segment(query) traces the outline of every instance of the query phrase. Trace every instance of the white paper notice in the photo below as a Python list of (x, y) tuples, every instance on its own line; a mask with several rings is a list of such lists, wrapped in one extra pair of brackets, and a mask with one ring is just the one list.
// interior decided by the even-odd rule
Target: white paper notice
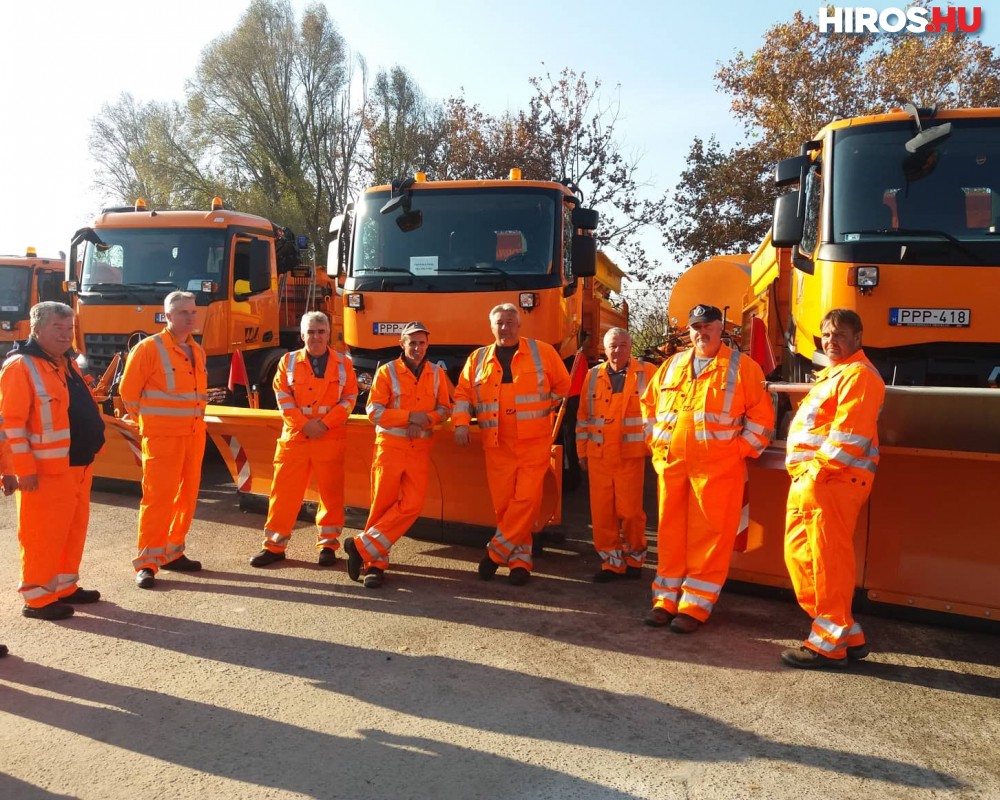
[(415, 275), (425, 275), (436, 274), (438, 270), (438, 256), (417, 256), (410, 258), (410, 271)]

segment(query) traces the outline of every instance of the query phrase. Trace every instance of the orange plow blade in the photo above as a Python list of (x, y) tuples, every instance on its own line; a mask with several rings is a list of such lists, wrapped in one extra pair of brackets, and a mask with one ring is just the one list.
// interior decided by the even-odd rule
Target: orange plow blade
[[(857, 562), (856, 585), (870, 601), (993, 620), (1000, 619), (1000, 582), (995, 578), (1000, 564), (1000, 546), (993, 493), (1000, 484), (1000, 396), (996, 390), (888, 387), (880, 425), (881, 458), (871, 498), (859, 517), (855, 540)], [(790, 480), (784, 469), (784, 443), (778, 441), (750, 466), (750, 522), (747, 551), (733, 555), (730, 579), (784, 588), (791, 586), (783, 560), (784, 509)], [(789, 394), (796, 404), (808, 387), (772, 384), (769, 390)]]

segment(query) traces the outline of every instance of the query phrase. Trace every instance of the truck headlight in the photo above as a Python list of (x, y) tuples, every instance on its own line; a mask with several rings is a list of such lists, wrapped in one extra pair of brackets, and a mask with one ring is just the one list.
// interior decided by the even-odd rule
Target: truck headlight
[(864, 289), (870, 289), (876, 287), (879, 283), (879, 266), (858, 266), (849, 268), (848, 273), (848, 285)]

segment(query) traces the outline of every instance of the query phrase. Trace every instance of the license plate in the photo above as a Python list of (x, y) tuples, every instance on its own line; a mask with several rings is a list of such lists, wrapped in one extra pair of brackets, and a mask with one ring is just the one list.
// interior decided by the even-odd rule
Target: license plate
[(400, 335), (406, 323), (404, 322), (373, 322), (373, 334), (378, 335)]
[(969, 327), (971, 323), (971, 309), (941, 308), (915, 308), (901, 307), (899, 308), (890, 308), (890, 325), (897, 326), (961, 327)]

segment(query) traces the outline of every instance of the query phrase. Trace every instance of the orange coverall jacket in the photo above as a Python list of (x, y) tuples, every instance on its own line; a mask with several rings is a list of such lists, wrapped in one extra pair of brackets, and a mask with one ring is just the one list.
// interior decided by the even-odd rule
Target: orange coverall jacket
[(357, 398), (357, 381), (353, 366), (345, 355), (328, 347), (328, 361), (323, 379), (314, 376), (306, 347), (282, 356), (276, 372), (273, 385), (283, 423), (279, 444), (284, 445), (309, 441), (302, 433), (303, 427), (314, 418), (322, 421), (329, 429), (319, 440), (346, 438), (346, 424)]
[(584, 380), (576, 427), (577, 454), (579, 458), (602, 458), (608, 450), (617, 458), (643, 458), (648, 455), (640, 399), (656, 370), (654, 365), (632, 358), (629, 363), (622, 392), (624, 399), (619, 417), (609, 418), (606, 412), (612, 398), (612, 387), (608, 373), (610, 368), (607, 361), (590, 369)]
[[(70, 430), (69, 425), (69, 391), (60, 367), (46, 359), (15, 354), (7, 360), (0, 374), (0, 418), (10, 459), (11, 474), (21, 476), (64, 473), (69, 469)], [(69, 368), (80, 374), (78, 367), (71, 359), (65, 359)]]
[(885, 384), (879, 373), (864, 354), (862, 349), (843, 362), (823, 369), (817, 374), (812, 387), (800, 405), (792, 421), (787, 438), (786, 467), (792, 478), (806, 474), (814, 479), (844, 471), (869, 478), (875, 473), (879, 459), (877, 424), (885, 393)]
[[(521, 337), (511, 363), (515, 401), (514, 416), (517, 422), (517, 439), (534, 439), (552, 435), (552, 411), (570, 389), (570, 378), (566, 367), (553, 347), (545, 342)], [(503, 372), (501, 364), (495, 355), (496, 344), (476, 349), (469, 357), (460, 376), (455, 392), (455, 403), (452, 421), (455, 427), (469, 425), (474, 410), (485, 448), (499, 446), (500, 389)]]
[(415, 376), (402, 356), (394, 361), (379, 367), (375, 376), (366, 408), (369, 419), (376, 425), (376, 440), (379, 446), (392, 447), (396, 444), (407, 447), (411, 441), (406, 434), (410, 412), (426, 412), (432, 425), (423, 432), (422, 439), (429, 440), (433, 435), (433, 428), (448, 419), (451, 413), (447, 376), (442, 368), (427, 360), (419, 377)]
[(141, 436), (171, 436), (204, 435), (206, 428), (204, 414), (207, 403), (207, 382), (206, 357), (203, 348), (189, 336), (186, 344), (191, 348), (194, 364), (190, 361), (183, 349), (169, 330), (165, 330), (140, 342), (129, 353), (119, 389), (120, 395), (126, 411), (131, 418), (137, 420)]

